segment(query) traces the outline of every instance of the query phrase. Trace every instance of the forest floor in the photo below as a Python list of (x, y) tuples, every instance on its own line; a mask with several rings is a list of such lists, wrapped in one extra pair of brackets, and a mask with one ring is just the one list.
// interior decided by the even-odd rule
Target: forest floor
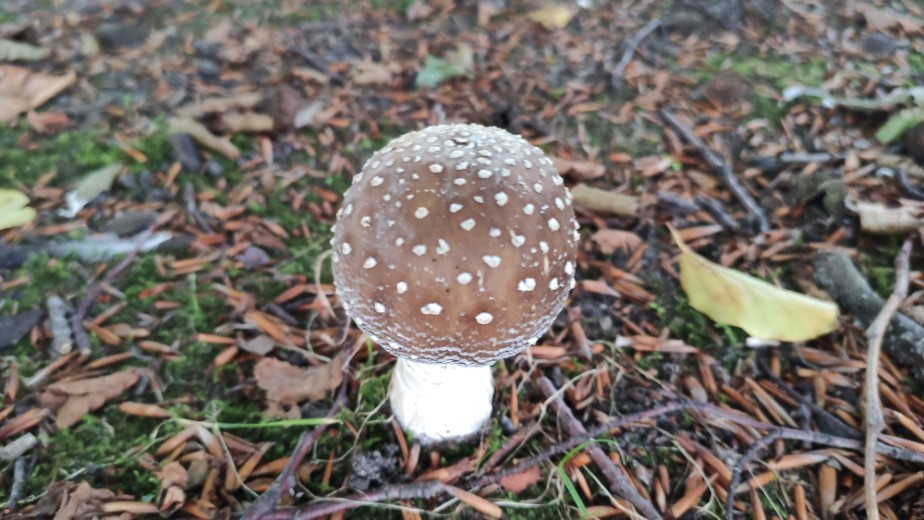
[[(884, 421), (873, 484), (883, 519), (924, 518), (924, 341), (915, 336), (924, 324), (924, 124), (924, 4), (913, 0), (824, 2), (820, 0), (652, 0), (549, 3), (493, 0), (210, 0), (5, 0), (0, 8), (0, 187), (26, 194), (38, 217), (0, 232), (0, 375), (5, 384), (0, 413), (0, 498), (4, 518), (130, 518), (159, 514), (187, 518), (481, 518), (617, 518), (636, 510), (647, 518), (866, 518), (864, 471), (866, 331), (896, 286), (906, 286), (877, 371)], [(407, 131), (446, 121), (494, 125), (522, 135), (553, 158), (567, 185), (603, 189), (603, 202), (577, 208), (581, 231), (576, 285), (560, 318), (535, 347), (495, 365), (494, 415), (477, 440), (423, 447), (397, 425), (386, 400), (393, 359), (348, 322), (332, 284), (328, 241), (343, 192), (371, 154)], [(716, 263), (787, 289), (836, 303), (841, 312), (835, 330), (807, 341), (756, 341), (743, 328), (717, 323), (696, 309), (679, 282), (678, 250), (668, 225), (697, 253)], [(913, 245), (909, 267), (895, 265), (906, 239)]]

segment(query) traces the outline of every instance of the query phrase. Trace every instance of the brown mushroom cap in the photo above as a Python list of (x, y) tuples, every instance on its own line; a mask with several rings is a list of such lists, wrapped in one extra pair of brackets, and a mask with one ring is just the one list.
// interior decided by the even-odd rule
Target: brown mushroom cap
[(505, 130), (477, 125), (439, 125), (400, 136), (371, 157), (345, 194), (332, 241), (335, 283), (343, 305), (359, 327), (396, 356), (431, 362), (480, 365), (518, 353), (545, 331), (563, 307), (573, 279), (578, 227), (567, 188), (547, 157), (539, 149)]

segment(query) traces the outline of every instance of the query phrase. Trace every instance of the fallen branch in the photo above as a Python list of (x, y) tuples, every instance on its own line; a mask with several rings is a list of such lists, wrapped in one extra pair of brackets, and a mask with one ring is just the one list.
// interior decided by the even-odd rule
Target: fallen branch
[[(662, 517), (653, 504), (639, 493), (632, 482), (628, 478), (599, 446), (595, 444), (588, 444), (585, 449), (590, 458), (598, 468), (602, 471), (604, 478), (608, 481), (611, 492), (631, 503), (643, 517), (649, 520), (660, 520)], [(563, 400), (554, 384), (546, 376), (541, 376), (538, 380), (539, 389), (550, 402), (552, 408), (556, 413), (561, 421), (564, 432), (570, 436), (584, 436), (588, 433), (584, 426), (575, 418), (570, 408)]]
[(735, 512), (734, 500), (738, 486), (739, 486), (744, 468), (764, 449), (775, 441), (780, 438), (780, 434), (778, 430), (773, 430), (770, 434), (760, 439), (749, 448), (736, 462), (733, 467), (726, 500), (726, 507), (725, 516), (726, 520), (733, 520)]
[(610, 85), (614, 88), (619, 88), (623, 80), (623, 76), (626, 68), (631, 62), (638, 47), (643, 40), (662, 25), (661, 19), (654, 19), (642, 26), (631, 38), (626, 41), (626, 47), (620, 61), (616, 64), (611, 73)]
[[(858, 271), (849, 257), (842, 253), (819, 252), (814, 261), (815, 279), (821, 288), (825, 290), (844, 312), (850, 315), (864, 326), (869, 326), (881, 311), (884, 306), (884, 302), (869, 285), (863, 275)], [(924, 327), (900, 313), (896, 313), (891, 321), (883, 348), (892, 360), (903, 365), (913, 367), (913, 374), (919, 381), (924, 380), (924, 334)]]
[(865, 493), (869, 520), (879, 520), (879, 514), (876, 484), (876, 447), (879, 435), (884, 427), (884, 423), (878, 386), (881, 349), (886, 330), (907, 294), (910, 275), (910, 257), (913, 243), (908, 239), (904, 244), (896, 260), (896, 282), (892, 293), (878, 315), (866, 331), (868, 346), (865, 384), (866, 390), (866, 407), (865, 414), (866, 436), (866, 445), (864, 453)]
[(718, 176), (731, 191), (736, 198), (744, 205), (751, 219), (757, 223), (760, 232), (767, 232), (770, 226), (764, 211), (737, 178), (734, 173), (717, 152), (709, 148), (705, 144), (693, 130), (667, 109), (660, 109), (659, 114), (664, 122), (683, 139), (689, 143), (709, 166), (714, 174)]

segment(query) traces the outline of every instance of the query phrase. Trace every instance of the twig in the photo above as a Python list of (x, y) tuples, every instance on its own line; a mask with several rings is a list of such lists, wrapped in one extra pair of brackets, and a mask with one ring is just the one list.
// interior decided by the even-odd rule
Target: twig
[[(102, 293), (101, 284), (97, 284), (89, 290), (81, 301), (76, 311), (72, 316), (70, 321), (73, 332), (74, 341), (82, 358), (88, 358), (92, 352), (89, 337), (82, 323), (91, 308)], [(111, 284), (117, 276), (127, 269), (134, 261), (149, 235), (157, 228), (156, 222), (146, 230), (129, 253), (113, 268), (105, 275), (103, 283)]]
[[(590, 458), (601, 471), (608, 482), (611, 492), (629, 501), (642, 516), (649, 520), (660, 520), (662, 517), (653, 504), (639, 493), (633, 484), (600, 447), (595, 444), (590, 444), (585, 449)], [(562, 423), (563, 429), (568, 436), (584, 435), (588, 433), (584, 426), (575, 418), (571, 410), (563, 400), (554, 384), (546, 376), (541, 376), (538, 380), (539, 388), (546, 398), (551, 400), (551, 407), (557, 414)]]
[(205, 233), (211, 234), (214, 232), (208, 222), (199, 210), (196, 203), (194, 186), (189, 182), (184, 183), (184, 200), (187, 214), (192, 217), (199, 229)]
[(726, 499), (726, 507), (725, 516), (726, 520), (733, 520), (734, 516), (734, 504), (736, 492), (740, 482), (744, 468), (764, 449), (775, 441), (780, 438), (780, 434), (779, 430), (773, 430), (770, 434), (762, 438), (755, 443), (738, 459), (734, 465), (728, 489), (728, 495)]
[[(292, 455), (284, 468), (271, 485), (243, 514), (242, 520), (264, 520), (272, 517), (282, 497), (293, 489), (297, 481), (296, 476), (297, 469), (319, 438), (326, 431), (327, 425), (321, 425), (312, 430), (305, 430), (300, 436)], [(350, 378), (345, 374), (336, 398), (326, 417), (333, 417), (347, 401), (347, 390)]]
[(702, 195), (697, 195), (694, 199), (698, 207), (708, 212), (724, 229), (735, 230), (739, 229), (739, 223), (728, 213), (720, 202), (712, 198)]
[(879, 435), (884, 427), (884, 423), (878, 386), (881, 348), (886, 331), (899, 306), (907, 295), (910, 275), (910, 256), (912, 248), (912, 243), (909, 238), (904, 244), (896, 260), (896, 282), (892, 293), (876, 318), (866, 331), (868, 346), (865, 384), (866, 388), (866, 408), (865, 412), (866, 440), (864, 455), (865, 483), (865, 494), (869, 520), (879, 520), (879, 514), (876, 485), (876, 447)]
[(663, 121), (682, 138), (694, 147), (703, 160), (708, 164), (714, 174), (720, 177), (733, 194), (746, 208), (752, 220), (757, 223), (761, 233), (769, 230), (769, 223), (763, 210), (737, 178), (734, 173), (717, 152), (709, 148), (705, 144), (694, 131), (667, 109), (660, 109), (659, 114)]
[(630, 39), (626, 40), (626, 47), (620, 60), (612, 70), (611, 75), (610, 83), (613, 88), (618, 88), (621, 84), (626, 67), (630, 64), (641, 41), (661, 26), (662, 23), (660, 19), (653, 19), (641, 27)]
[(14, 467), (13, 483), (11, 487), (9, 498), (6, 504), (6, 509), (12, 512), (16, 510), (17, 504), (25, 486), (27, 474), (26, 467), (26, 457), (21, 455), (16, 461)]

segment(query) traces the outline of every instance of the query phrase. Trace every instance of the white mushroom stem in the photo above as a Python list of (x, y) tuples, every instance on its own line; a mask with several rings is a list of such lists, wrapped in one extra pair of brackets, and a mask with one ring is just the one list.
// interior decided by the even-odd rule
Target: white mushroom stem
[(390, 403), (393, 411), (402, 427), (413, 434), (417, 440), (424, 444), (464, 438), (478, 432), (487, 421), (492, 411), (493, 380), (490, 366), (465, 366), (425, 363), (399, 358), (392, 375)]

